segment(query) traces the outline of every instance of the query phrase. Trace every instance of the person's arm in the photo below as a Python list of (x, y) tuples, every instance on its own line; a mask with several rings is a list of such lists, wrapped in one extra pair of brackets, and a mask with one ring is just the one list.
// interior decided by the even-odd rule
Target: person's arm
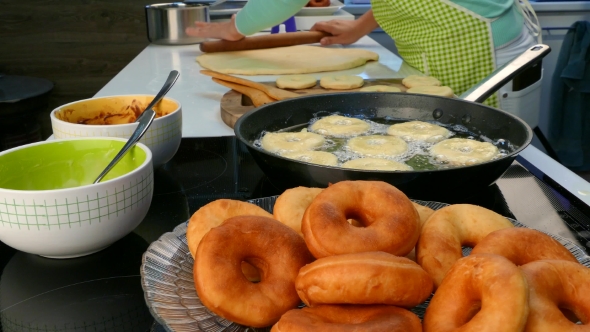
[(234, 41), (244, 38), (244, 36), (253, 34), (267, 28), (280, 24), (295, 14), (309, 2), (309, 0), (249, 0), (246, 4), (237, 14), (233, 16), (229, 22), (213, 23), (199, 22), (195, 22), (195, 27), (187, 28), (186, 33), (191, 36), (207, 38), (216, 38)]
[(322, 45), (341, 44), (345, 45), (354, 43), (362, 37), (370, 33), (379, 26), (374, 17), (372, 10), (370, 10), (354, 21), (346, 20), (335, 20), (320, 22), (316, 23), (311, 29), (313, 31), (323, 31), (333, 35), (322, 38), (320, 42)]

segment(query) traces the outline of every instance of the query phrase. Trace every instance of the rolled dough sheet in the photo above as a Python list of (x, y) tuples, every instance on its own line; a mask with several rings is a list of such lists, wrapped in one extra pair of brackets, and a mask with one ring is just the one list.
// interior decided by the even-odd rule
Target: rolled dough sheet
[(204, 68), (227, 74), (246, 75), (268, 75), (301, 74), (343, 70), (358, 67), (369, 61), (377, 61), (379, 57), (377, 53), (361, 49), (331, 48), (301, 45), (287, 47), (253, 50), (228, 52), (208, 53), (198, 56), (196, 60)]

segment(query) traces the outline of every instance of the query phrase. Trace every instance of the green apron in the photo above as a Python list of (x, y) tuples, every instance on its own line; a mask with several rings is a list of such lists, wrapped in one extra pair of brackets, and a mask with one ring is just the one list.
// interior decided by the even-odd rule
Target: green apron
[[(496, 62), (491, 25), (492, 19), (488, 19), (446, 0), (372, 0), (372, 6), (374, 17), (382, 29), (394, 39), (396, 46), (401, 57), (409, 64), (427, 75), (435, 77), (440, 80), (443, 84), (452, 88), (455, 94), (459, 95), (469, 89), (488, 75), (496, 68)], [(498, 107), (498, 94), (493, 94), (484, 103), (493, 107)]]

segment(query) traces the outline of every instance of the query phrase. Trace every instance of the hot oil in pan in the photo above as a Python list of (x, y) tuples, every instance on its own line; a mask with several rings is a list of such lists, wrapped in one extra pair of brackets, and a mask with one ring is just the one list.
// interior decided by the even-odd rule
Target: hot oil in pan
[[(452, 168), (457, 166), (442, 163), (435, 161), (429, 153), (430, 148), (435, 144), (422, 141), (407, 141), (408, 147), (408, 151), (400, 156), (384, 158), (405, 163), (411, 166), (415, 171), (426, 170), (432, 170)], [(508, 141), (502, 138), (494, 140), (484, 136), (476, 134), (470, 131), (464, 125), (451, 125), (445, 124), (435, 121), (426, 121), (445, 128), (453, 134), (448, 138), (463, 138), (492, 143), (498, 148), (499, 152), (495, 159), (501, 158), (514, 151), (518, 148)], [(326, 143), (318, 150), (332, 153), (337, 156), (340, 164), (353, 159), (361, 158), (362, 156), (346, 149), (346, 141), (353, 137), (344, 138), (334, 137), (326, 137)], [(387, 128), (394, 124), (408, 121), (407, 119), (387, 118), (374, 118), (370, 120), (362, 119), (371, 125), (370, 131), (362, 135), (387, 135)], [(307, 131), (315, 121), (321, 118), (312, 118), (309, 123), (304, 123), (279, 130), (278, 132), (294, 132)], [(254, 146), (261, 148), (261, 139), (267, 131), (263, 131), (259, 137), (253, 142)]]

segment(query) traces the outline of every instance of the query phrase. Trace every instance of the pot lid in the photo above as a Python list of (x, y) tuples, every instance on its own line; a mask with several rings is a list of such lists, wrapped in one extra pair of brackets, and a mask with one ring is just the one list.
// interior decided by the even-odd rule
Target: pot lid
[(16, 103), (30, 98), (39, 96), (49, 92), (53, 89), (54, 84), (50, 81), (46, 79), (32, 77), (12, 75), (4, 75), (0, 74), (0, 103)]

